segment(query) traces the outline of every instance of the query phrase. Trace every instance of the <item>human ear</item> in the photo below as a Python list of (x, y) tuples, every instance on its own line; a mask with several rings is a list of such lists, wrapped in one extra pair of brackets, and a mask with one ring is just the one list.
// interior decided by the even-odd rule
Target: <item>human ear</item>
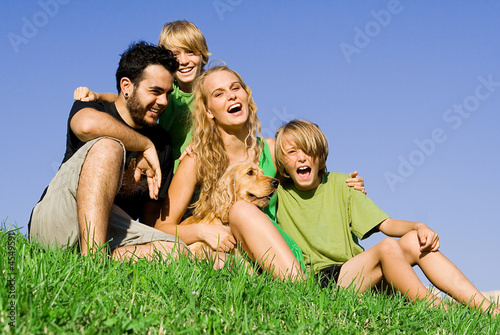
[(125, 95), (126, 95), (130, 96), (133, 91), (134, 87), (134, 86), (131, 80), (127, 77), (123, 77), (120, 81), (121, 92)]
[(208, 108), (206, 111), (206, 113), (207, 117), (211, 119), (214, 119), (214, 115), (212, 113)]

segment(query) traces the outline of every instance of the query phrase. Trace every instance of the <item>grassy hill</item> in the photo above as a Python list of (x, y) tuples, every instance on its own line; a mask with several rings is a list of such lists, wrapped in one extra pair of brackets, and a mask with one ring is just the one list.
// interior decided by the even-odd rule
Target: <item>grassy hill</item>
[(121, 334), (126, 333), (159, 334), (367, 334), (500, 334), (500, 320), (456, 304), (447, 312), (437, 309), (430, 309), (423, 303), (411, 304), (398, 294), (391, 296), (373, 292), (357, 295), (350, 290), (333, 288), (320, 290), (313, 279), (303, 283), (280, 282), (267, 275), (250, 276), (234, 264), (218, 271), (213, 270), (210, 265), (184, 258), (179, 261), (122, 263), (103, 258), (82, 257), (75, 251), (45, 251), (17, 232), (1, 229), (0, 235), (0, 333), (7, 334), (79, 333), (84, 334)]

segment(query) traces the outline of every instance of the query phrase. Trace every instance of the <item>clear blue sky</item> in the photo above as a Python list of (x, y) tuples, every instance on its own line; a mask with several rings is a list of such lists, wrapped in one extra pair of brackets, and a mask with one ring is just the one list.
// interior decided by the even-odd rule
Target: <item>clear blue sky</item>
[[(0, 132), (2, 146), (0, 220), (19, 225), (25, 233), (30, 212), (45, 187), (53, 177), (64, 153), (67, 116), (71, 107), (73, 90), (82, 84), (98, 91), (115, 91), (114, 75), (121, 52), (133, 41), (142, 39), (156, 43), (164, 22), (180, 19), (193, 21), (205, 34), (213, 59), (220, 59), (239, 72), (253, 90), (265, 136), (272, 136), (281, 123), (292, 118), (304, 118), (319, 124), (329, 139), (331, 150), (328, 166), (330, 171), (348, 172), (358, 170), (365, 179), (369, 196), (392, 217), (425, 222), (440, 234), (442, 250), (482, 291), (500, 289), (500, 221), (495, 213), (500, 201), (500, 133), (497, 129), (500, 123), (500, 1), (486, 1), (302, 1), (195, 0), (189, 1), (92, 1), (58, 0), (24, 1), (4, 0), (0, 6), (2, 122)], [(366, 248), (378, 242), (381, 235), (362, 243)]]

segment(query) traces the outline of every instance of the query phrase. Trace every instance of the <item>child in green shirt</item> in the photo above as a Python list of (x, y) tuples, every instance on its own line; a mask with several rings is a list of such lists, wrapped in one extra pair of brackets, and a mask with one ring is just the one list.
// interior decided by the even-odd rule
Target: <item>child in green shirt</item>
[[(326, 161), (328, 154), (328, 144), (325, 136), (317, 125), (301, 120), (294, 120), (281, 127), (276, 134), (276, 158), (277, 168), (282, 177), (282, 184), (278, 190), (278, 203), (277, 217), (279, 225), (293, 238), (303, 251), (306, 268), (312, 273), (319, 275), (322, 285), (327, 286), (331, 280), (343, 287), (352, 286), (361, 293), (383, 282), (391, 285), (412, 301), (426, 300), (437, 306), (442, 301), (432, 295), (419, 279), (411, 266), (418, 265), (433, 284), (442, 291), (447, 293), (460, 302), (486, 310), (491, 304), (470, 282), (451, 261), (446, 258), (439, 250), (440, 244), (438, 235), (424, 224), (392, 219), (380, 209), (364, 194), (346, 186), (344, 174), (326, 172)], [(379, 230), (390, 237), (400, 237), (400, 239), (387, 238), (365, 252), (358, 243), (358, 238), (363, 239)], [(492, 313), (497, 316), (500, 312), (500, 308), (493, 308)]]
[[(172, 148), (175, 161), (174, 171), (176, 171), (182, 155), (192, 138), (192, 134), (191, 113), (194, 107), (194, 95), (192, 91), (194, 80), (204, 71), (204, 67), (207, 63), (210, 55), (205, 38), (200, 30), (192, 23), (188, 21), (181, 20), (166, 23), (163, 28), (159, 38), (159, 45), (163, 46), (173, 52), (179, 63), (179, 68), (175, 75), (175, 79), (172, 92), (169, 98), (168, 105), (160, 117), (159, 124), (170, 133), (172, 141)], [(80, 87), (75, 90), (74, 95), (74, 100), (91, 101), (102, 100), (112, 102), (116, 100), (118, 96), (112, 93), (102, 93), (94, 92), (86, 87)]]

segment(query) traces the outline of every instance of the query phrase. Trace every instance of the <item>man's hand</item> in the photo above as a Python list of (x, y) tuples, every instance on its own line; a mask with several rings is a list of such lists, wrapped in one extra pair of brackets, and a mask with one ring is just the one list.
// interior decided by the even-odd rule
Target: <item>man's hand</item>
[(74, 92), (74, 100), (79, 101), (89, 102), (90, 101), (94, 101), (98, 100), (96, 94), (87, 87), (78, 87)]
[(433, 252), (438, 250), (440, 246), (439, 238), (438, 234), (424, 224), (422, 223), (418, 223), (416, 228), (421, 252)]
[(348, 186), (360, 191), (365, 194), (366, 194), (365, 188), (364, 185), (364, 179), (361, 177), (357, 177), (358, 173), (359, 172), (355, 171), (349, 174), (351, 178), (345, 180)]
[(155, 147), (153, 146), (141, 153), (138, 153), (137, 162), (134, 173), (134, 178), (137, 183), (140, 179), (142, 175), (146, 175), (147, 179), (150, 196), (151, 199), (157, 200), (158, 198), (162, 178), (160, 165)]

